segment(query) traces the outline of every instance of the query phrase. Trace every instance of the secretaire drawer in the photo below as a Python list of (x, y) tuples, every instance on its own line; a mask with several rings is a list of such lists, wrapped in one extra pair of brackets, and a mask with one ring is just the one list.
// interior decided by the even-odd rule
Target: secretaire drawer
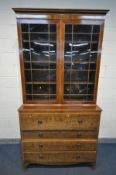
[(60, 130), (62, 131), (22, 131), (21, 133), (22, 139), (42, 139), (40, 138), (44, 139), (49, 138), (53, 139), (57, 138), (58, 140), (58, 138), (62, 139), (67, 138), (71, 138), (75, 139), (80, 138), (93, 139), (97, 139), (98, 135), (98, 131), (97, 130), (89, 131), (64, 131)]
[(35, 139), (31, 140), (23, 140), (22, 143), (22, 147), (24, 152), (38, 152), (55, 151), (95, 151), (96, 149), (96, 145), (97, 141), (95, 140), (85, 140), (64, 139), (60, 140), (62, 139), (56, 139), (52, 140), (48, 139), (41, 140), (43, 139), (38, 140)]
[(99, 115), (91, 114), (81, 114), (71, 113), (67, 114), (63, 113), (53, 113), (55, 114), (50, 113), (46, 114), (42, 113), (38, 113), (36, 114), (22, 114), (20, 115), (21, 129), (24, 130), (62, 130), (82, 130), (80, 129), (89, 130), (94, 130), (98, 128), (99, 124)]
[(96, 158), (96, 152), (94, 151), (90, 151), (86, 152), (82, 151), (79, 152), (72, 151), (68, 152), (60, 152), (44, 153), (24, 153), (24, 158), (26, 162), (31, 163), (48, 164), (67, 164), (72, 163), (72, 164), (76, 163), (95, 162)]

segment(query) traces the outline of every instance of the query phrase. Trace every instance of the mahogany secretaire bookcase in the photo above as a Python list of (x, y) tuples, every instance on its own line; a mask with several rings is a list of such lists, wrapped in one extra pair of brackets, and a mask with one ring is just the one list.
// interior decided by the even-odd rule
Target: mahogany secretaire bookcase
[(19, 115), (21, 135), (22, 158), (25, 166), (32, 164), (57, 165), (65, 165), (83, 163), (90, 163), (91, 165), (95, 165), (100, 118), (101, 109), (96, 104), (97, 91), (99, 74), (101, 53), (102, 45), (105, 15), (109, 10), (98, 10), (54, 9), (16, 9), (12, 9), (16, 12), (19, 46), (19, 52), (22, 84), (23, 104), (19, 109)]

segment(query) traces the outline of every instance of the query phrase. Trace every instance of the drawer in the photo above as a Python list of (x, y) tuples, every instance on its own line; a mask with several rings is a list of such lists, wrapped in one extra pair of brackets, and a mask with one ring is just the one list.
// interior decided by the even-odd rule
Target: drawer
[(53, 165), (57, 164), (61, 165), (59, 164), (69, 164), (73, 163), (71, 164), (82, 163), (88, 163), (95, 162), (96, 158), (96, 152), (94, 151), (86, 151), (88, 152), (81, 151), (79, 152), (72, 151), (68, 152), (60, 152), (44, 153), (26, 153), (22, 154), (24, 155), (24, 160), (29, 163), (34, 163), (45, 164), (49, 164)]
[(32, 139), (34, 140), (23, 140), (22, 143), (23, 152), (40, 152), (44, 151), (42, 152), (51, 151), (95, 151), (96, 149), (96, 142), (98, 141), (94, 140), (80, 140), (67, 139), (59, 140), (61, 139), (56, 139), (52, 140), (48, 139), (41, 140), (43, 139), (38, 140), (34, 139), (36, 140)]
[(73, 139), (80, 138), (93, 139), (97, 139), (98, 135), (98, 131), (96, 130), (92, 130), (94, 131), (22, 131), (21, 133), (22, 139), (42, 139), (40, 138), (44, 139), (49, 138), (53, 139), (57, 138), (55, 139), (59, 138), (61, 139), (68, 138), (75, 138)]
[(98, 128), (99, 124), (99, 115), (91, 114), (82, 114), (70, 113), (72, 114), (59, 113), (49, 114), (51, 113), (46, 114), (42, 113), (37, 113), (39, 114), (21, 114), (20, 117), (21, 129), (24, 130), (83, 130), (81, 129), (88, 130), (94, 130)]

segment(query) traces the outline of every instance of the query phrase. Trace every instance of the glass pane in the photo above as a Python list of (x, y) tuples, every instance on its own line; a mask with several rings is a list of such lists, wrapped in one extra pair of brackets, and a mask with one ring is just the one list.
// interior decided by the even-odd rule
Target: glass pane
[(24, 69), (31, 69), (31, 64), (26, 62), (24, 64)]
[(55, 84), (51, 84), (50, 87), (50, 94), (55, 94), (56, 92), (56, 85)]
[(90, 71), (89, 74), (89, 81), (91, 82), (95, 82), (95, 76), (96, 72), (94, 71)]
[(91, 49), (92, 53), (94, 53), (94, 51), (98, 52), (98, 44), (92, 44)]
[(54, 70), (50, 70), (49, 75), (50, 76), (49, 79), (51, 82), (55, 82), (56, 78), (56, 71)]
[(86, 41), (90, 42), (91, 38), (91, 35), (89, 34), (74, 34), (73, 37), (73, 41), (75, 42)]
[(88, 101), (88, 97), (85, 95), (80, 95), (82, 96), (78, 95), (64, 95), (64, 97), (66, 100), (70, 100), (74, 101), (72, 100), (77, 101)]
[(64, 87), (64, 94), (86, 94), (87, 92), (87, 85), (86, 84), (82, 85), (78, 84), (65, 84)]
[(69, 41), (67, 42), (72, 42), (72, 34), (65, 34), (65, 40), (66, 42)]
[(65, 63), (64, 65), (64, 69), (71, 69), (71, 63)]
[(33, 87), (33, 93), (38, 95), (39, 94), (48, 94), (49, 86), (46, 84), (34, 84)]
[(32, 69), (49, 69), (49, 64), (47, 63), (42, 63), (34, 62), (36, 63), (32, 63)]
[(88, 51), (86, 52), (80, 53), (76, 53), (72, 55), (72, 61), (75, 62), (75, 61), (84, 62), (89, 61), (90, 57), (90, 53)]
[(93, 85), (88, 85), (88, 94), (93, 94), (94, 92), (94, 85), (92, 84)]
[(88, 70), (89, 68), (89, 64), (87, 63), (80, 64), (78, 63), (73, 63), (72, 61), (72, 69), (83, 70)]
[(56, 32), (56, 25), (54, 24), (50, 24), (50, 34), (52, 32)]
[(80, 43), (76, 44), (73, 44), (72, 47), (73, 57), (74, 57), (79, 54), (80, 55), (85, 55), (89, 53), (90, 48), (90, 44), (88, 43)]
[(32, 95), (26, 95), (26, 99), (28, 100), (32, 100)]
[(48, 32), (48, 24), (30, 24), (30, 32), (42, 32), (43, 33), (44, 32)]
[(70, 73), (71, 75), (70, 71), (64, 71), (64, 81), (67, 82), (68, 81), (69, 83), (70, 79)]
[(91, 25), (74, 25), (74, 29), (73, 32), (78, 33), (91, 33), (92, 27)]
[(24, 33), (22, 34), (23, 40), (28, 41), (29, 41), (29, 34), (28, 33)]
[(43, 94), (45, 95), (33, 95), (33, 100), (49, 100), (49, 95)]
[(50, 42), (56, 42), (56, 34), (50, 34)]
[(72, 25), (68, 24), (70, 25), (65, 25), (65, 33), (72, 33)]
[(50, 95), (49, 98), (51, 99), (55, 99), (56, 97), (56, 95)]
[(93, 33), (99, 33), (100, 31), (100, 26), (98, 25), (94, 25), (93, 28)]
[(92, 41), (98, 41), (99, 39), (99, 35), (97, 34), (93, 34), (92, 37)]
[(22, 32), (28, 32), (28, 31), (29, 27), (28, 29), (28, 24), (21, 24), (21, 28)]
[(71, 88), (70, 84), (64, 84), (64, 94), (70, 94), (71, 92), (70, 93)]
[(87, 84), (83, 84), (85, 85), (75, 85), (74, 89), (75, 89), (74, 93), (77, 92), (77, 94), (87, 94)]
[(96, 62), (97, 58), (97, 54), (95, 53), (90, 53), (90, 61), (95, 62)]
[(55, 61), (56, 59), (56, 44), (54, 43), (53, 45), (53, 42), (49, 48), (49, 57), (50, 61)]
[(72, 46), (71, 45), (66, 43), (65, 45), (64, 56), (64, 61), (71, 61), (72, 53)]
[(38, 44), (33, 42), (31, 42), (31, 51), (32, 49), (31, 59), (34, 61), (47, 61), (49, 58), (48, 59), (49, 55), (48, 54), (49, 48), (47, 44), (45, 45), (43, 44), (42, 46), (42, 43)]
[(32, 94), (32, 85), (28, 84), (26, 84), (26, 90), (27, 94)]
[(29, 46), (29, 42), (25, 41), (23, 41), (23, 51), (30, 51)]
[(88, 79), (88, 71), (72, 71), (71, 74), (71, 80), (74, 81), (87, 81)]
[[(38, 34), (33, 33), (31, 34), (30, 35), (30, 40), (34, 42), (35, 45), (40, 46), (45, 45), (43, 46), (48, 46), (48, 34), (40, 34), (36, 33)], [(45, 43), (44, 44), (44, 42), (45, 42)]]
[(87, 100), (90, 101), (92, 101), (94, 96), (92, 95), (88, 96), (87, 95)]
[(23, 57), (24, 61), (30, 61), (30, 51), (28, 50), (24, 50), (23, 53)]
[(52, 63), (50, 63), (49, 67), (50, 65), (50, 69), (56, 69), (56, 64)]
[(26, 82), (30, 82), (31, 80), (31, 70), (25, 70), (24, 74), (25, 72), (25, 80)]
[(96, 70), (96, 63), (92, 63), (94, 64), (90, 64), (90, 70)]
[(32, 70), (32, 77), (33, 81), (42, 82), (44, 82), (49, 81), (49, 71), (47, 70)]

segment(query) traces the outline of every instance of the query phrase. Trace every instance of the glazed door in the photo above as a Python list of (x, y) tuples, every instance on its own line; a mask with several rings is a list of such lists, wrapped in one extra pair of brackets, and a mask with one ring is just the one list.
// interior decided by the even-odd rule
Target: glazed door
[(19, 21), (19, 26), (21, 35), (20, 38), (20, 49), (21, 67), (23, 86), (24, 101), (27, 103), (34, 103), (38, 102), (42, 103), (55, 103), (56, 101), (57, 96), (56, 91), (56, 73), (57, 65), (56, 67), (57, 59), (57, 30), (58, 22), (53, 20), (52, 21), (46, 20), (38, 20), (34, 19), (34, 20), (29, 19), (29, 20), (24, 19)]
[(64, 77), (64, 102), (72, 102), (70, 101), (85, 102), (83, 103), (90, 102), (88, 103), (95, 101), (96, 95), (97, 80), (97, 76), (99, 71), (100, 51), (101, 51), (100, 38), (102, 34), (102, 32), (99, 24), (89, 24), (85, 22), (85, 24), (81, 24), (81, 22), (66, 22), (64, 25)]

